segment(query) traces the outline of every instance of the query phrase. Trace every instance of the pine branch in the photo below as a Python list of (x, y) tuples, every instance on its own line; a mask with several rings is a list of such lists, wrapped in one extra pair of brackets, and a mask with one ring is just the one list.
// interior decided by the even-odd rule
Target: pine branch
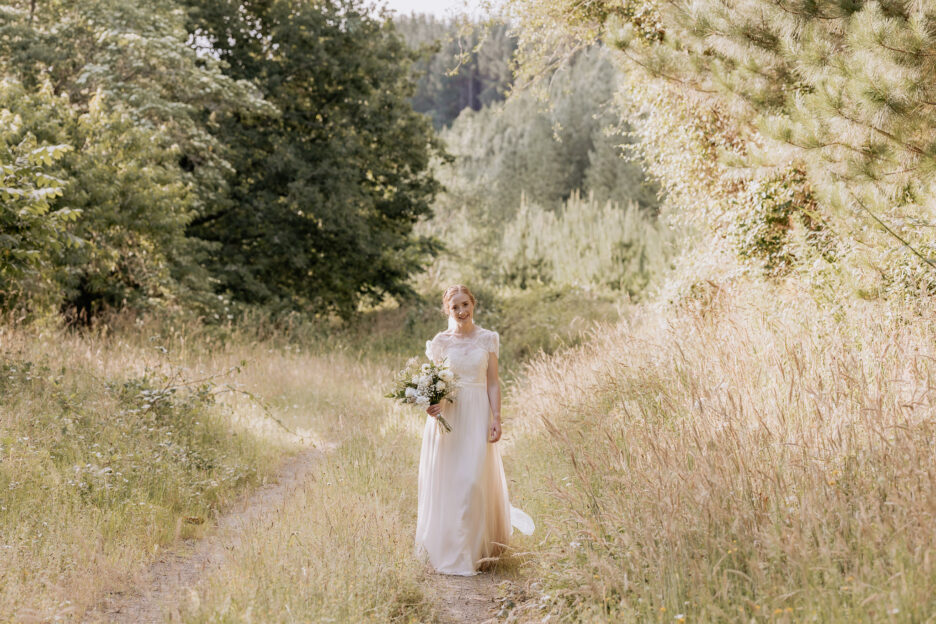
[(849, 189), (849, 194), (865, 212), (869, 215), (889, 234), (895, 238), (900, 242), (915, 255), (932, 268), (936, 270), (936, 263), (923, 255), (907, 241), (893, 230), (882, 220), (876, 215), (853, 193)]
[(936, 53), (914, 52), (886, 45), (883, 42), (877, 41), (877, 45), (887, 50), (907, 55), (912, 57), (919, 58), (933, 57), (936, 56)]
[[(850, 144), (839, 141), (829, 141), (813, 147), (799, 144), (789, 139), (781, 139), (783, 143), (805, 151), (816, 150), (821, 150), (828, 147), (841, 147), (852, 151), (867, 159), (868, 155), (867, 152)], [(898, 161), (892, 158), (881, 156), (881, 159), (896, 163)]]
[(889, 139), (898, 145), (920, 156), (927, 156), (926, 152), (920, 148), (911, 144), (905, 143), (891, 133), (887, 131), (877, 127), (869, 122), (865, 122), (850, 116), (841, 109), (837, 107), (836, 112), (843, 118), (857, 125), (865, 127), (874, 131)]
[(832, 21), (845, 19), (841, 16), (829, 16), (818, 14), (811, 14), (801, 11), (796, 11), (785, 6), (782, 0), (774, 0), (774, 4), (783, 11), (789, 14), (808, 19), (815, 19)]
[(703, 88), (697, 84), (689, 81), (654, 69), (631, 54), (626, 50), (620, 50), (625, 57), (648, 72), (651, 76), (669, 81), (689, 88), (698, 92), (713, 95), (718, 95), (719, 91), (709, 90)]

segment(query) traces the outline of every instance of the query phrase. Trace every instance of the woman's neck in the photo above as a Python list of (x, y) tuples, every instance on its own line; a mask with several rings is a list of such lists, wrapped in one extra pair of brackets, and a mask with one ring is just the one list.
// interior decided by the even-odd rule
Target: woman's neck
[(470, 335), (475, 330), (476, 326), (471, 318), (462, 323), (454, 322), (450, 324), (450, 331), (455, 334), (461, 336)]

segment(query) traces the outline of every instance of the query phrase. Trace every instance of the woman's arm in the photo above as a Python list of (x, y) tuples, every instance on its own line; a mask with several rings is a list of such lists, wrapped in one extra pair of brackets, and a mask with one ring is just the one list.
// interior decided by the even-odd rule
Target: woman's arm
[(501, 422), (500, 418), (501, 406), (501, 395), (498, 372), (498, 358), (496, 353), (490, 352), (489, 354), (487, 372), (487, 391), (490, 407), (493, 417), (490, 427), (489, 434), (489, 441), (493, 443), (498, 441), (501, 436)]

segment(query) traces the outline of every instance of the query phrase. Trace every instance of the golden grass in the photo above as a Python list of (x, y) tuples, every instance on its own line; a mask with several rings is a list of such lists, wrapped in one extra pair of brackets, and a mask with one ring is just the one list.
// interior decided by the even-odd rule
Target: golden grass
[(413, 543), (416, 509), (416, 475), (422, 419), (414, 410), (393, 407), (383, 396), (394, 370), (385, 364), (330, 356), (329, 363), (335, 398), (322, 406), (320, 417), (331, 419), (329, 439), (335, 444), (314, 471), (314, 477), (275, 513), (247, 527), (243, 547), (231, 553), (230, 563), (211, 578), (196, 606), (187, 612), (186, 622), (259, 621), (270, 622), (407, 622), (432, 620), (434, 609), (424, 583), (425, 569), (414, 557)]
[[(213, 327), (164, 319), (141, 322), (118, 316), (94, 331), (74, 332), (0, 325), (2, 413), (0, 420), (0, 528), (4, 537), (0, 557), (0, 620), (47, 620), (80, 616), (108, 591), (125, 589), (148, 561), (178, 538), (202, 536), (211, 522), (204, 522), (275, 470), (285, 455), (310, 442), (329, 451), (317, 480), (285, 509), (278, 530), (258, 528), (250, 549), (191, 617), (210, 620), (222, 613), (260, 613), (282, 618), (298, 603), (270, 589), (283, 582), (283, 592), (298, 591), (309, 617), (419, 619), (434, 612), (421, 587), (422, 568), (411, 559), (412, 530), (415, 519), (415, 479), (421, 420), (414, 413), (394, 411), (381, 395), (392, 371), (408, 356), (422, 352), (424, 341), (445, 324), (433, 304), (367, 313), (357, 325), (339, 327), (287, 318), (275, 321), (262, 315), (231, 326)], [(557, 347), (575, 338), (576, 317), (613, 313), (607, 301), (592, 296), (585, 306), (570, 307), (561, 292), (489, 299), (488, 319), (508, 330), (532, 303), (543, 302), (538, 317), (560, 312), (572, 330), (554, 332), (538, 321), (508, 347), (504, 373), (531, 350)], [(323, 534), (335, 516), (346, 522)], [(286, 547), (280, 539), (286, 532), (297, 532)], [(328, 562), (323, 556), (329, 552), (345, 554)], [(333, 579), (340, 579), (346, 593), (336, 591)], [(293, 577), (305, 568), (308, 582)], [(296, 548), (298, 536), (311, 546)]]
[[(505, 406), (505, 461), (513, 502), (534, 515), (537, 535), (515, 542), (516, 549), (534, 553), (511, 559), (504, 568), (510, 578), (528, 583), (509, 619), (565, 621), (927, 621), (935, 615), (936, 444), (936, 308), (923, 301), (916, 309), (859, 300), (823, 306), (801, 292), (741, 280), (701, 289), (672, 307), (629, 307), (619, 325), (603, 327), (581, 346), (535, 359), (510, 389)], [(422, 419), (381, 397), (393, 370), (423, 337), (404, 333), (373, 350), (355, 338), (297, 340), (272, 331), (268, 337), (237, 328), (165, 330), (157, 337), (147, 330), (81, 337), (60, 333), (37, 336), (4, 329), (3, 414), (0, 424), (3, 549), (0, 619), (46, 619), (82, 611), (86, 601), (147, 561), (154, 547), (202, 530), (179, 519), (213, 513), (275, 465), (296, 444), (268, 415), (328, 450), (311, 481), (274, 514), (248, 528), (229, 565), (211, 578), (185, 616), (190, 621), (432, 621), (439, 616), (425, 570), (412, 556), (416, 470)], [(163, 427), (155, 437), (139, 430), (142, 392), (174, 379), (196, 379), (239, 366), (241, 371), (213, 381), (214, 402), (195, 384), (155, 410)], [(211, 453), (212, 468), (197, 469), (183, 458)], [(112, 487), (115, 472), (131, 474), (128, 487)], [(132, 464), (159, 468), (155, 476), (127, 470)], [(91, 487), (75, 485), (75, 475), (96, 475)], [(165, 450), (168, 436), (186, 453)]]
[(936, 437), (936, 307), (925, 301), (921, 311), (855, 300), (827, 309), (800, 292), (738, 281), (666, 309), (638, 308), (617, 326), (596, 333), (589, 345), (535, 362), (510, 398), (514, 410), (524, 413), (523, 441), (515, 445), (517, 496), (529, 506), (544, 538), (538, 554), (536, 597), (511, 615), (516, 620), (540, 620), (547, 611), (561, 621), (931, 621), (936, 615)]
[[(80, 615), (108, 590), (119, 589), (162, 548), (180, 537), (203, 535), (211, 517), (246, 489), (274, 470), (282, 454), (290, 449), (284, 435), (264, 440), (250, 431), (251, 415), (226, 408), (218, 399), (229, 399), (223, 385), (238, 380), (235, 373), (212, 379), (213, 373), (227, 369), (225, 358), (180, 356), (176, 350), (181, 334), (174, 339), (155, 334), (150, 326), (117, 335), (102, 333), (77, 334), (56, 330), (36, 332), (6, 326), (0, 329), (0, 392), (3, 398), (0, 426), (0, 526), (0, 621), (44, 621)], [(256, 355), (244, 345), (240, 357)]]
[[(213, 576), (185, 617), (190, 622), (252, 621), (415, 622), (437, 621), (441, 596), (434, 595), (427, 568), (414, 557), (418, 456), (424, 418), (419, 411), (394, 405), (384, 397), (394, 373), (409, 356), (421, 354), (425, 340), (444, 327), (434, 309), (417, 313), (415, 322), (405, 322), (409, 311), (397, 309), (374, 315), (370, 334), (359, 328), (315, 339), (311, 354), (291, 355), (287, 352), (264, 360), (271, 382), (261, 391), (271, 405), (278, 405), (287, 425), (301, 432), (314, 431), (331, 445), (313, 479), (278, 512), (246, 529), (245, 548), (232, 553), (230, 564)], [(552, 348), (578, 340), (585, 314), (609, 316), (613, 307), (601, 298), (546, 291), (514, 294), (488, 307), (484, 323), (491, 321), (510, 335), (508, 366), (537, 349)], [(509, 558), (497, 567), (501, 573), (516, 578), (519, 558)], [(565, 327), (545, 323), (547, 313), (558, 314), (568, 321)], [(525, 316), (531, 323), (514, 333), (509, 329)]]

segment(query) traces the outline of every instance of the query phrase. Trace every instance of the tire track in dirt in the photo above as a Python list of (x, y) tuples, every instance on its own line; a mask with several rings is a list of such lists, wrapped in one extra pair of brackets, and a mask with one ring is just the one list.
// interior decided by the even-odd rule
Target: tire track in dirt
[[(203, 538), (186, 540), (165, 551), (122, 590), (110, 592), (80, 620), (88, 624), (105, 622), (119, 624), (158, 624), (180, 620), (183, 609), (197, 599), (200, 584), (225, 565), (230, 554), (241, 547), (243, 536), (250, 526), (267, 515), (276, 513), (305, 482), (324, 454), (320, 449), (309, 449), (287, 460), (272, 481), (249, 493), (216, 521), (215, 531)], [(499, 585), (504, 579), (495, 572), (487, 571), (474, 576), (464, 577), (430, 573), (427, 582), (439, 608), (439, 624), (479, 624), (497, 622)]]
[(437, 598), (437, 603), (440, 608), (442, 618), (440, 622), (446, 624), (479, 624), (496, 621), (498, 586), (503, 579), (494, 572), (483, 572), (474, 576), (465, 577), (445, 575), (434, 573), (430, 576), (429, 584)]
[(218, 518), (215, 532), (205, 538), (187, 540), (169, 549), (132, 581), (126, 590), (109, 592), (93, 609), (86, 613), (83, 622), (100, 622), (153, 624), (179, 620), (182, 607), (196, 596), (199, 583), (225, 564), (229, 553), (241, 547), (242, 538), (247, 527), (266, 515), (277, 512), (297, 489), (303, 485), (323, 455), (320, 449), (308, 449), (287, 460), (276, 474), (273, 481), (252, 491), (229, 511)]

